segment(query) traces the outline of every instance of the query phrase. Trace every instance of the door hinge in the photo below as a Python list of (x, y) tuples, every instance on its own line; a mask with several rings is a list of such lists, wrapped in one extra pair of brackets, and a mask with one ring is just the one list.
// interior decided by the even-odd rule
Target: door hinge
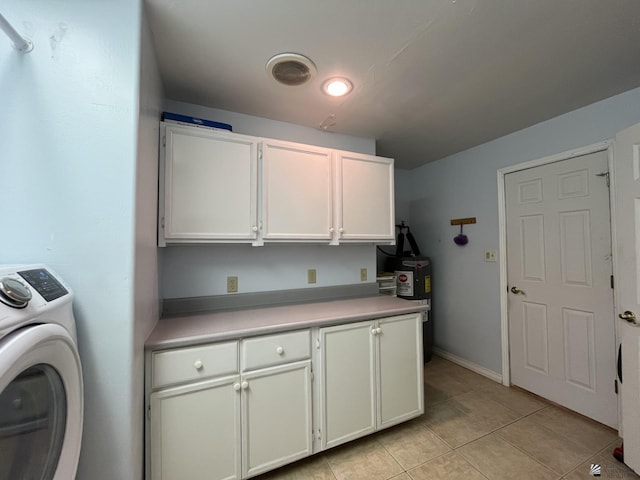
[(611, 289), (614, 289), (614, 277), (612, 274), (610, 277), (610, 285)]
[(162, 217), (161, 220), (161, 228), (164, 229), (165, 225), (165, 217)]
[(163, 135), (162, 139), (162, 143), (163, 147), (166, 147), (166, 135)]
[(151, 407), (152, 406), (148, 405), (147, 412), (147, 416), (148, 420), (151, 420)]
[(618, 383), (617, 379), (614, 379), (614, 388), (615, 394), (618, 394)]
[(319, 428), (317, 431), (316, 438), (317, 440), (321, 440), (322, 436), (321, 435), (321, 431)]
[(318, 349), (318, 351), (321, 347), (320, 339), (318, 336), (316, 339), (316, 349)]
[(610, 185), (610, 176), (608, 170), (607, 172), (603, 172), (598, 174), (596, 174), (596, 176), (601, 177), (605, 177), (607, 187), (611, 186)]
[(312, 382), (314, 381), (315, 377), (314, 373), (312, 370), (310, 373), (310, 378)]

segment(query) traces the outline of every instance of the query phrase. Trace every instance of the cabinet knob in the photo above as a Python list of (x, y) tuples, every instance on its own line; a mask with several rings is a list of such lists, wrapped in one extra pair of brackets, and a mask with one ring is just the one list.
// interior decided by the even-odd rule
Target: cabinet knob
[(371, 331), (371, 332), (373, 335), (377, 335), (378, 333), (376, 328), (372, 328)]
[(284, 353), (284, 348), (280, 346), (278, 346), (276, 350), (276, 353), (279, 355), (283, 355)]
[(342, 228), (339, 228), (339, 233), (344, 233), (344, 228), (340, 227)]
[(238, 391), (242, 388), (241, 387), (240, 383), (235, 383), (233, 386), (234, 391)]
[(377, 328), (376, 329), (376, 334), (379, 335), (380, 335), (382, 331), (380, 327), (379, 327)]
[(241, 385), (241, 388), (244, 390), (248, 389), (249, 385), (247, 381), (243, 381)]
[(254, 225), (252, 228), (253, 233), (254, 232), (257, 232), (258, 231), (258, 227)]
[(194, 363), (194, 368), (197, 370), (201, 370), (203, 367), (203, 362), (200, 360), (196, 360)]

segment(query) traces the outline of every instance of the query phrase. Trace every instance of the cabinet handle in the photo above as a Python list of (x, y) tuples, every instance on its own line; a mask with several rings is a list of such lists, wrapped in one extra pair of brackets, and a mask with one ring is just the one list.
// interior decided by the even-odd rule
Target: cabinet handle
[(200, 360), (196, 360), (194, 363), (194, 368), (197, 370), (201, 370), (203, 367), (203, 362)]
[(342, 233), (340, 234), (344, 233), (344, 228), (340, 227), (342, 228), (339, 228), (339, 233)]
[(242, 381), (241, 388), (244, 390), (248, 389), (249, 385), (247, 381), (244, 381), (243, 383)]
[(258, 231), (258, 227), (254, 225), (252, 228), (253, 233), (254, 232), (257, 232)]
[(240, 383), (235, 383), (233, 386), (234, 391), (238, 391), (242, 388), (241, 387)]
[(330, 228), (329, 229), (329, 233), (332, 233), (336, 230), (332, 227)]
[(372, 328), (371, 332), (373, 335), (377, 335), (378, 333), (376, 328)]
[(380, 335), (382, 331), (380, 327), (379, 326), (376, 330), (376, 334), (379, 335)]
[(283, 355), (284, 353), (284, 348), (280, 346), (278, 346), (276, 350), (276, 353), (279, 355)]

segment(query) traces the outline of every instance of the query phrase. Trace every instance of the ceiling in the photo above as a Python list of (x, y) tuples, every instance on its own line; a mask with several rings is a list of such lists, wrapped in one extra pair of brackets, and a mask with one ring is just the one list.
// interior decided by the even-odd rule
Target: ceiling
[[(460, 151), (633, 88), (640, 86), (640, 0), (238, 0), (216, 1), (194, 0), (145, 0), (167, 98), (316, 128), (332, 114), (336, 122), (328, 131), (376, 139), (377, 154), (396, 158), (397, 167), (409, 169)], [(285, 88), (266, 74), (265, 66), (270, 57), (283, 51), (307, 55), (317, 66), (317, 76), (303, 86)], [(322, 81), (334, 75), (346, 76), (354, 83), (353, 93), (338, 100), (321, 92)]]

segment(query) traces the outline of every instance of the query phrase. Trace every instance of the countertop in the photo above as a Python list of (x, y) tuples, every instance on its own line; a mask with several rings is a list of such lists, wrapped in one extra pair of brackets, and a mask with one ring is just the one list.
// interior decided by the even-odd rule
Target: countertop
[(160, 319), (145, 343), (146, 350), (157, 350), (240, 338), (297, 329), (331, 325), (424, 311), (428, 307), (416, 301), (411, 301), (385, 295), (370, 297), (280, 306), (164, 318)]

